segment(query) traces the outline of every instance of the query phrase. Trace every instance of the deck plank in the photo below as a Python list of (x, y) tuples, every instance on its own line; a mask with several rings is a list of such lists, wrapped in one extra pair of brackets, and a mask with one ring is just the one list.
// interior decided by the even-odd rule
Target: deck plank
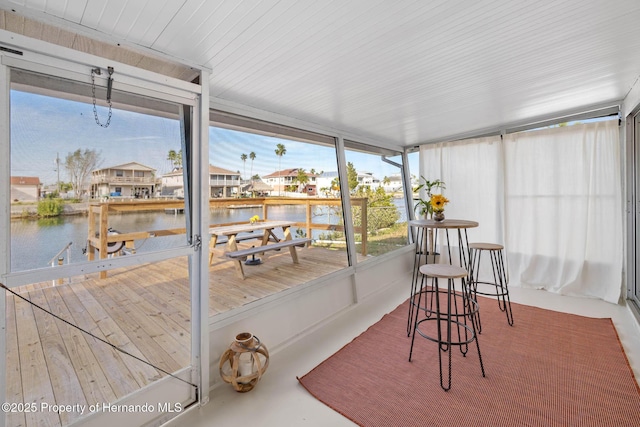
[[(122, 359), (124, 355), (108, 345), (93, 338), (84, 336), (95, 357), (99, 363), (112, 389), (117, 397), (120, 398), (138, 389), (138, 384)], [(72, 290), (65, 286), (54, 289), (59, 293), (60, 297), (64, 300), (72, 315), (74, 324), (90, 332), (97, 337), (106, 341), (106, 338), (89, 313), (82, 306), (81, 302), (73, 292)]]
[[(56, 319), (40, 309), (34, 308), (35, 317), (40, 336), (55, 399), (51, 404), (58, 403), (65, 404), (76, 403), (85, 405), (86, 401), (77, 375), (66, 348), (64, 341), (56, 324)], [(46, 310), (50, 310), (43, 288), (29, 292), (30, 300)], [(77, 412), (62, 412), (59, 419), (64, 426), (78, 418), (81, 414)]]
[[(131, 289), (138, 293), (147, 302), (180, 325), (189, 333), (191, 329), (191, 311), (190, 296), (187, 283), (172, 280), (168, 281), (163, 277), (152, 274), (148, 274), (148, 270), (134, 269), (131, 273), (136, 279), (129, 285)], [(145, 280), (153, 282), (144, 285)]]
[(136, 324), (132, 319), (127, 307), (115, 303), (109, 294), (114, 294), (113, 286), (104, 286), (100, 284), (101, 280), (97, 280), (89, 289), (95, 298), (103, 304), (103, 306), (109, 315), (126, 334), (133, 344), (144, 354), (147, 361), (155, 366), (159, 367), (168, 372), (172, 372), (178, 369), (180, 365), (168, 354), (163, 347), (153, 340), (149, 333), (144, 327), (149, 323), (147, 322), (143, 325)]
[[(77, 284), (73, 286), (73, 290), (77, 297), (97, 324), (106, 340), (117, 347), (143, 360), (146, 360), (144, 354), (134, 345), (126, 334), (109, 315), (102, 306), (84, 286), (83, 284)], [(159, 371), (145, 363), (144, 363), (126, 355), (123, 361), (137, 382), (140, 387), (142, 387), (161, 377)]]
[(116, 294), (121, 296), (128, 302), (125, 306), (129, 314), (137, 319), (141, 322), (150, 322), (145, 330), (149, 332), (152, 338), (166, 349), (172, 349), (169, 353), (176, 356), (177, 361), (189, 363), (191, 353), (184, 348), (190, 349), (190, 341), (189, 334), (179, 322), (174, 322), (171, 317), (158, 308), (151, 304), (144, 298), (136, 292), (137, 284), (133, 276), (129, 276), (129, 279), (118, 286), (111, 287), (112, 295)]
[[(179, 257), (156, 263), (112, 270), (106, 279), (98, 279), (98, 273), (74, 277), (71, 283), (52, 287), (51, 281), (31, 284), (15, 289), (22, 294), (117, 347), (168, 372), (174, 372), (190, 363), (191, 307), (187, 257)], [(147, 385), (167, 375), (149, 365), (119, 352), (60, 321), (52, 319), (44, 313), (38, 313), (27, 303), (8, 295), (6, 312), (7, 330), (7, 398), (17, 402), (76, 403), (67, 400), (85, 400), (88, 404), (112, 401), (131, 391)], [(270, 252), (262, 256), (264, 263), (258, 266), (245, 268), (247, 279), (239, 281), (232, 261), (217, 256), (209, 269), (209, 315), (214, 316), (273, 295), (348, 266), (345, 252), (306, 247), (297, 249), (300, 264), (293, 264), (288, 251)], [(62, 420), (55, 414), (8, 414), (6, 419), (11, 426), (61, 425), (72, 422), (72, 418)], [(64, 395), (57, 391), (64, 386), (68, 387)]]
[[(22, 403), (26, 401), (23, 395), (23, 390), (21, 378), (20, 357), (18, 343), (18, 338), (16, 326), (15, 297), (5, 291), (6, 295), (6, 398), (8, 403)], [(5, 420), (7, 426), (26, 427), (26, 421), (24, 412), (15, 411), (6, 413)]]
[[(55, 400), (47, 365), (46, 360), (39, 335), (32, 307), (28, 302), (15, 298), (15, 308), (18, 330), (18, 347), (20, 355), (20, 366), (22, 386), (24, 395), (24, 403), (35, 403), (39, 409), (43, 403), (52, 404)], [(60, 425), (59, 415), (51, 412), (25, 412), (26, 426), (55, 425)]]
[[(65, 344), (68, 353), (73, 364), (86, 400), (89, 405), (105, 402), (110, 402), (114, 400), (116, 396), (90, 346), (86, 339), (91, 339), (77, 329), (61, 321), (58, 321), (58, 327)], [(52, 312), (64, 319), (72, 322), (73, 318), (60, 294), (52, 291), (46, 294)]]

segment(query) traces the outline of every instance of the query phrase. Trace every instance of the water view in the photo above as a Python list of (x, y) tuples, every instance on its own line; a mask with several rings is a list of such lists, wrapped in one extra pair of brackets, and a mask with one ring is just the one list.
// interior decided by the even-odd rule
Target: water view
[[(71, 242), (70, 253), (70, 262), (78, 262), (86, 260), (87, 217), (83, 216), (64, 216), (49, 219), (31, 220), (11, 220), (11, 271), (18, 271), (47, 267), (58, 252)], [(185, 227), (185, 215), (159, 212), (145, 212), (141, 213), (109, 214), (109, 227), (122, 232), (149, 231)], [(223, 208), (212, 210), (210, 218), (210, 224), (248, 221), (252, 215), (262, 216), (262, 207), (252, 207), (240, 209), (229, 209)], [(137, 252), (147, 252), (175, 247), (186, 243), (184, 235), (178, 235), (136, 240), (135, 247)], [(288, 206), (269, 206), (269, 219), (284, 219), (300, 222), (306, 222), (305, 205), (290, 205)], [(327, 209), (318, 208), (314, 212), (314, 222), (323, 223), (338, 224), (339, 216)], [(394, 203), (400, 214), (399, 222), (406, 222), (406, 216), (404, 199), (394, 199)], [(313, 237), (317, 238), (320, 232), (316, 230)], [(64, 252), (65, 262), (68, 255)]]

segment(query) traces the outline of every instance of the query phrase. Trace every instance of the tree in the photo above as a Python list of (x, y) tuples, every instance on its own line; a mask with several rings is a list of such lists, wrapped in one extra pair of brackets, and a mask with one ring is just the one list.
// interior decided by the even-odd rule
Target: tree
[(350, 192), (353, 192), (358, 185), (358, 175), (353, 163), (349, 162), (347, 164), (347, 175), (349, 187)]
[(64, 165), (69, 174), (71, 180), (71, 184), (76, 197), (81, 198), (86, 192), (86, 187), (89, 175), (92, 171), (98, 167), (101, 162), (100, 154), (96, 150), (88, 149), (83, 150), (79, 149), (74, 152), (70, 153), (66, 156)]
[(251, 153), (250, 151), (249, 157), (251, 161), (250, 171), (250, 175), (251, 175), (253, 181), (253, 163), (256, 157), (256, 153), (252, 151)]
[[(367, 232), (374, 233), (383, 228), (391, 227), (399, 218), (399, 213), (397, 208), (393, 202), (393, 196), (385, 192), (383, 187), (378, 187), (374, 190), (367, 186), (359, 186), (354, 193), (355, 197), (367, 198)], [(362, 219), (362, 213), (360, 209), (353, 209), (352, 213), (353, 221), (355, 226), (360, 226)]]
[(304, 187), (309, 181), (309, 177), (303, 168), (298, 168), (297, 173), (296, 179), (300, 186)]
[(247, 154), (242, 153), (240, 157), (243, 162), (243, 166), (244, 170), (243, 176), (246, 177), (246, 161), (248, 157)]
[(172, 166), (174, 169), (182, 166), (182, 149), (177, 152), (174, 150), (169, 150), (167, 160), (171, 161)]
[(279, 159), (278, 168), (278, 176), (279, 192), (279, 196), (280, 194), (280, 189), (282, 188), (281, 177), (281, 160), (282, 156), (286, 154), (286, 148), (283, 144), (279, 143), (276, 148), (275, 150), (275, 154), (277, 155)]

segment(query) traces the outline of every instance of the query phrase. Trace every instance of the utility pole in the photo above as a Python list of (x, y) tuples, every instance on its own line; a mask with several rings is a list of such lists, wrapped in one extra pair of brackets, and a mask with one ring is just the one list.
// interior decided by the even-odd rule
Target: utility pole
[(60, 181), (60, 164), (59, 153), (56, 153), (56, 158), (55, 163), (56, 161), (57, 180), (57, 186), (58, 196), (59, 198), (61, 194)]

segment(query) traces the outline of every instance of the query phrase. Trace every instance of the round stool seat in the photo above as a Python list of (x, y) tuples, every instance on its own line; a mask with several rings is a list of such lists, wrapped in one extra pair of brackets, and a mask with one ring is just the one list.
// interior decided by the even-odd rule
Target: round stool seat
[(431, 277), (450, 279), (463, 278), (467, 276), (468, 272), (464, 268), (457, 266), (446, 264), (426, 264), (421, 266), (419, 270), (423, 275)]
[(469, 249), (488, 250), (500, 250), (504, 249), (504, 246), (499, 244), (489, 243), (473, 243), (469, 244)]
[[(482, 376), (486, 377), (477, 334), (475, 317), (479, 314), (477, 301), (472, 298), (467, 283), (468, 271), (464, 268), (448, 264), (427, 264), (420, 266), (419, 271), (423, 276), (420, 287), (409, 303), (416, 305), (409, 359), (411, 363), (415, 339), (416, 335), (438, 344), (438, 357), (440, 380), (441, 387), (446, 391), (451, 388), (452, 380), (452, 354), (454, 345), (458, 347), (463, 357), (467, 355), (470, 345), (474, 340), (478, 355)], [(455, 280), (458, 279), (462, 288), (460, 292), (455, 290)], [(423, 310), (425, 314), (424, 318), (420, 318), (419, 314)], [(443, 361), (443, 355), (448, 355), (448, 361)], [(420, 304), (424, 295), (424, 306)], [(439, 281), (446, 282), (440, 285)]]

